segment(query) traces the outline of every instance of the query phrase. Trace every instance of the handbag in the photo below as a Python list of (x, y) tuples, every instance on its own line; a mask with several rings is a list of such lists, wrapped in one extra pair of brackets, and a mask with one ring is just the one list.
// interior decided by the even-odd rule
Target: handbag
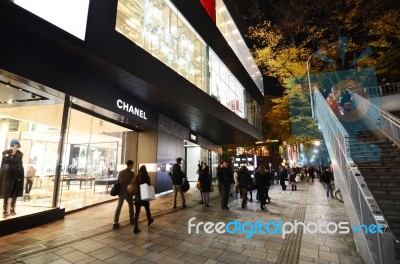
[(182, 186), (182, 190), (183, 192), (187, 192), (189, 190), (190, 186), (189, 181), (188, 183), (187, 179), (184, 179)]
[(201, 189), (201, 185), (200, 181), (197, 181), (196, 186), (196, 188), (200, 190)]
[(121, 185), (118, 181), (117, 183), (114, 183), (110, 191), (110, 195), (112, 196), (116, 196), (118, 195), (120, 191)]
[(127, 192), (131, 195), (136, 195), (138, 192), (138, 185), (135, 180), (132, 180), (130, 184), (127, 187)]

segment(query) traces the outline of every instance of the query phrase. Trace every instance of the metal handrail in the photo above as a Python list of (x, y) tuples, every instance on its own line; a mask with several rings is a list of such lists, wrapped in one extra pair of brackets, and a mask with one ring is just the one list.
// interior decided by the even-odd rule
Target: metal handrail
[(364, 97), (368, 97), (374, 95), (382, 96), (391, 94), (400, 93), (400, 83), (392, 83), (394, 84), (389, 84), (377, 86), (367, 87), (357, 89), (353, 89), (352, 92), (356, 93)]
[(372, 123), (374, 124), (385, 133), (388, 138), (392, 141), (400, 148), (400, 120), (395, 116), (384, 110), (379, 107), (379, 97), (372, 97), (367, 99), (357, 94), (352, 94), (354, 104), (365, 116), (369, 118)]
[(389, 227), (388, 223), (382, 215), (379, 207), (360, 172), (357, 166), (353, 161), (350, 154), (350, 150), (349, 135), (333, 112), (327, 105), (325, 100), (317, 88), (313, 92), (315, 107), (315, 113), (320, 125), (322, 133), (327, 144), (329, 153), (334, 163), (334, 168), (339, 169), (339, 176), (342, 175), (343, 183), (338, 179), (342, 178), (337, 176), (334, 180), (338, 180), (338, 185), (341, 190), (343, 195), (348, 195), (350, 199), (345, 199), (345, 203), (354, 208), (354, 212), (358, 223), (364, 224), (368, 226), (374, 224), (384, 226), (383, 234), (362, 233), (361, 237), (356, 235), (356, 238), (364, 237), (361, 242), (369, 251), (364, 251), (362, 255), (374, 263), (394, 263), (395, 259), (394, 246), (393, 242), (395, 238)]

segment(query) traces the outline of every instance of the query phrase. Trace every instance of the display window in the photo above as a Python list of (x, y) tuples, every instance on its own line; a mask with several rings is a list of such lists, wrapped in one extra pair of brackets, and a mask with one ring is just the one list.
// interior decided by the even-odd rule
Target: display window
[[(0, 220), (32, 214), (57, 207), (64, 208), (67, 212), (114, 199), (109, 193), (112, 184), (116, 182), (119, 171), (125, 169), (125, 155), (128, 148), (130, 153), (134, 152), (135, 140), (137, 140), (137, 132), (110, 122), (86, 112), (74, 108), (74, 99), (71, 100), (71, 107), (64, 108), (64, 94), (48, 88), (40, 90), (33, 86), (27, 85), (28, 81), (22, 82), (0, 75), (0, 148), (2, 152), (12, 149), (12, 142), (18, 141), (20, 146), (18, 150), (23, 153), (22, 160), (23, 175), (22, 194), (17, 196), (15, 204), (10, 199), (4, 204), (4, 199), (0, 199), (0, 208), (5, 208), (9, 215), (1, 214)], [(0, 178), (0, 190), (7, 179), (4, 172), (6, 166), (2, 167)], [(62, 118), (66, 118), (66, 128), (62, 129)], [(57, 174), (57, 164), (60, 159), (61, 168)], [(17, 214), (9, 214), (11, 206)]]

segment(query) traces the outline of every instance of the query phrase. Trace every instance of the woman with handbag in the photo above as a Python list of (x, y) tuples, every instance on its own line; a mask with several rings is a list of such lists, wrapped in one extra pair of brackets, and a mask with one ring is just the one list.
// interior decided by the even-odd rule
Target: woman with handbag
[(150, 226), (154, 221), (154, 220), (151, 216), (150, 206), (150, 202), (148, 201), (142, 200), (140, 189), (140, 185), (147, 183), (150, 187), (151, 185), (150, 178), (149, 176), (145, 165), (142, 165), (139, 170), (138, 174), (135, 179), (135, 183), (137, 184), (137, 192), (135, 196), (135, 208), (136, 210), (134, 222), (134, 229), (133, 233), (136, 234), (140, 232), (141, 231), (138, 227), (138, 221), (140, 213), (141, 207), (144, 206), (146, 211), (146, 214), (148, 222), (148, 226)]
[(211, 190), (211, 186), (212, 182), (211, 180), (211, 176), (209, 172), (209, 167), (206, 165), (202, 170), (199, 176), (200, 190), (204, 204), (205, 207), (209, 207), (209, 193)]
[(117, 194), (118, 196), (118, 204), (115, 213), (114, 218), (113, 229), (119, 228), (119, 218), (121, 210), (124, 200), (126, 200), (128, 204), (129, 211), (130, 223), (133, 224), (134, 222), (133, 196), (127, 192), (127, 187), (130, 182), (134, 179), (134, 174), (132, 170), (133, 168), (134, 163), (131, 159), (126, 162), (127, 167), (126, 169), (119, 172), (118, 176), (117, 183), (119, 183), (119, 189)]

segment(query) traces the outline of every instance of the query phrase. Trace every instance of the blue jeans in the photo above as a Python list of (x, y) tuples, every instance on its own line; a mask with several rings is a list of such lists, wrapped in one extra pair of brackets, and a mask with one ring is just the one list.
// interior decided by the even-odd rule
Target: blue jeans
[(129, 211), (129, 215), (130, 221), (132, 224), (134, 221), (134, 217), (133, 200), (133, 196), (129, 194), (126, 194), (122, 195), (118, 195), (118, 204), (116, 209), (114, 218), (114, 222), (117, 223), (119, 222), (119, 218), (121, 210), (124, 200), (126, 200), (128, 204)]
[(326, 187), (326, 192), (328, 198), (329, 196), (329, 194), (330, 192), (330, 196), (333, 197), (333, 192), (332, 187), (330, 183), (325, 183)]

